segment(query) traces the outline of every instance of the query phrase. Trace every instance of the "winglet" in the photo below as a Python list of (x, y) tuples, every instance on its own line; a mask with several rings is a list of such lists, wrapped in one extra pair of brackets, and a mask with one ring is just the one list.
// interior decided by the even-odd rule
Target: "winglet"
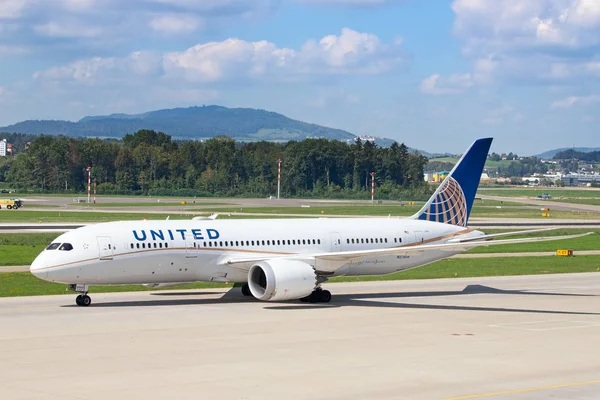
[(467, 226), (468, 220), (479, 184), (487, 156), (493, 139), (489, 138), (482, 138), (474, 141), (425, 205), (411, 218), (461, 226)]

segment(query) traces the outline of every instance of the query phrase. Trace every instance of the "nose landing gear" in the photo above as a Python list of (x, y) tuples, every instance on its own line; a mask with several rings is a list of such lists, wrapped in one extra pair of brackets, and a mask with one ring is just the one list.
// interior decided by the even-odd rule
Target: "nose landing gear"
[(82, 294), (78, 295), (75, 301), (78, 306), (82, 306), (86, 307), (92, 304), (91, 297), (87, 294), (89, 290), (89, 285), (85, 284), (68, 284), (68, 289)]

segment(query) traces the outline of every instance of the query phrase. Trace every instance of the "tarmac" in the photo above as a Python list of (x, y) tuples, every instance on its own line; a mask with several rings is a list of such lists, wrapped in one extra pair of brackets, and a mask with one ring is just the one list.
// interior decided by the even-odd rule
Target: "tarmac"
[(92, 294), (93, 304), (89, 308), (76, 307), (73, 295), (0, 299), (0, 399), (9, 399), (199, 399), (402, 399), (600, 399), (600, 273), (574, 274), (333, 284), (325, 285), (335, 296), (330, 304), (268, 303), (242, 297), (238, 289)]

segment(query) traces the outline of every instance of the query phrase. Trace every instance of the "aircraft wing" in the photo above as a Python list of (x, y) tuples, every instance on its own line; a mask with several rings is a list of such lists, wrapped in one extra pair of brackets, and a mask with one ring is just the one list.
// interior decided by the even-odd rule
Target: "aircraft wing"
[(458, 238), (447, 241), (447, 243), (465, 243), (469, 242), (478, 241), (488, 240), (499, 237), (522, 235), (558, 229), (554, 227), (549, 227), (547, 228), (534, 229), (519, 231), (503, 232), (501, 233), (484, 235), (475, 237), (463, 238)]
[(558, 236), (538, 237), (521, 238), (513, 239), (446, 242), (435, 244), (414, 245), (410, 244), (396, 247), (379, 249), (320, 253), (304, 253), (277, 255), (268, 255), (245, 258), (227, 257), (222, 260), (222, 264), (226, 264), (239, 269), (249, 270), (253, 263), (276, 258), (278, 259), (303, 260), (314, 260), (317, 272), (328, 274), (334, 272), (345, 264), (353, 262), (358, 262), (367, 258), (388, 255), (408, 255), (433, 250), (455, 252), (465, 251), (475, 247), (484, 246), (527, 243), (558, 240), (571, 239), (589, 235), (595, 232), (588, 232), (588, 233)]

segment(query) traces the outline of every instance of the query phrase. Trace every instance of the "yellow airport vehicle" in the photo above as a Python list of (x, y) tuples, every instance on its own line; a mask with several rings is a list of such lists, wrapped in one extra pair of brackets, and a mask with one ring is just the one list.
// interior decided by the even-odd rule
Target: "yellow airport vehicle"
[(573, 256), (573, 250), (567, 249), (560, 249), (556, 251), (556, 255), (559, 256)]
[(544, 217), (549, 217), (550, 216), (548, 212), (545, 212), (541, 214), (543, 218)]
[(18, 209), (23, 206), (22, 205), (22, 201), (17, 199), (0, 199), (0, 209), (4, 208), (9, 209)]

